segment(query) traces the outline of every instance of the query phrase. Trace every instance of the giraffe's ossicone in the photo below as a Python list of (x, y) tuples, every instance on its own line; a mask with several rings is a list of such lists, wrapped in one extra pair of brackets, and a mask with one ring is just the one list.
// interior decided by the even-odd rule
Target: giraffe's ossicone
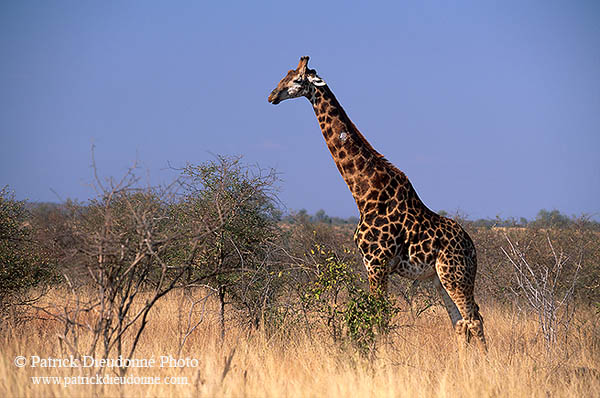
[(484, 350), (486, 345), (483, 330), (483, 321), (473, 295), (477, 264), (475, 246), (466, 231), (455, 221), (441, 216), (427, 208), (420, 199), (405, 174), (390, 163), (372, 147), (349, 118), (327, 85), (308, 64), (309, 57), (301, 57), (297, 69), (289, 71), (268, 97), (269, 102), (277, 104), (286, 99), (305, 97), (311, 102), (327, 145), (338, 169), (352, 193), (360, 213), (360, 219), (354, 238), (368, 273), (371, 292), (375, 294), (386, 294), (388, 274), (394, 273), (416, 280), (432, 280), (443, 300), (456, 333), (468, 340), (473, 336)]

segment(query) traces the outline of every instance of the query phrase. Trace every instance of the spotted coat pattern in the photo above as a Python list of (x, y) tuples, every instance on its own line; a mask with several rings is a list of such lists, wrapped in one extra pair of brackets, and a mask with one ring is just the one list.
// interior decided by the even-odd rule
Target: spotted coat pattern
[(483, 333), (483, 321), (473, 295), (477, 264), (475, 246), (467, 233), (456, 221), (443, 217), (428, 209), (420, 199), (406, 175), (390, 163), (372, 147), (352, 122), (327, 85), (313, 70), (307, 68), (308, 57), (302, 57), (296, 70), (290, 70), (269, 96), (269, 101), (276, 104), (283, 100), (303, 96), (308, 98), (312, 105), (320, 127), (335, 164), (352, 193), (360, 213), (360, 221), (353, 237), (361, 254), (368, 273), (371, 292), (375, 294), (386, 294), (388, 275), (395, 273), (414, 280), (433, 280), (443, 300), (456, 332), (467, 340), (474, 336), (481, 347), (485, 350), (485, 339)]

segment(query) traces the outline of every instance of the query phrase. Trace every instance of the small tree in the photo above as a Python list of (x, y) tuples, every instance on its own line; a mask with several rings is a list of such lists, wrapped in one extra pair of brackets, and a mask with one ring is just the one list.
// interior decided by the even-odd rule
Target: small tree
[[(133, 356), (147, 324), (147, 316), (158, 300), (174, 288), (190, 264), (183, 259), (179, 262), (170, 262), (172, 252), (189, 239), (197, 240), (202, 238), (201, 234), (178, 230), (168, 207), (172, 192), (166, 189), (141, 188), (137, 186), (138, 180), (132, 167), (119, 182), (109, 178), (105, 183), (96, 177), (97, 198), (84, 205), (72, 202), (66, 204), (67, 216), (66, 224), (71, 238), (63, 249), (65, 263), (77, 265), (72, 269), (84, 270), (88, 276), (87, 280), (80, 279), (80, 284), (74, 283), (72, 278), (66, 272), (64, 275), (71, 292), (64, 305), (49, 305), (41, 309), (63, 322), (64, 330), (59, 339), (62, 347), (76, 358), (86, 355), (108, 359), (111, 355), (129, 358)], [(83, 333), (92, 333), (91, 343), (84, 345), (79, 337)], [(124, 376), (128, 368), (119, 368), (120, 375)]]
[(221, 338), (225, 336), (225, 314), (226, 298), (231, 298), (231, 303), (246, 310), (256, 326), (274, 294), (273, 277), (268, 260), (272, 249), (269, 244), (276, 236), (276, 222), (280, 215), (276, 207), (276, 199), (274, 185), (278, 178), (273, 170), (266, 170), (242, 164), (240, 158), (219, 156), (216, 160), (196, 166), (190, 165), (183, 169), (182, 177), (183, 196), (176, 206), (177, 218), (184, 228), (206, 230), (206, 238), (198, 248), (192, 260), (193, 265), (188, 276), (189, 281), (203, 280), (204, 286), (214, 290), (218, 297), (220, 312)]
[[(556, 250), (550, 236), (546, 236), (547, 245), (550, 255), (546, 260), (542, 257), (532, 261), (527, 254), (528, 248), (515, 243), (505, 234), (508, 245), (508, 251), (502, 247), (502, 251), (513, 267), (517, 289), (512, 290), (518, 297), (521, 292), (525, 297), (527, 305), (536, 313), (540, 330), (545, 340), (548, 353), (557, 341), (558, 329), (562, 324), (566, 335), (575, 310), (574, 303), (574, 293), (581, 266), (581, 257), (571, 258), (562, 251)], [(565, 280), (565, 275), (569, 271), (571, 280)]]

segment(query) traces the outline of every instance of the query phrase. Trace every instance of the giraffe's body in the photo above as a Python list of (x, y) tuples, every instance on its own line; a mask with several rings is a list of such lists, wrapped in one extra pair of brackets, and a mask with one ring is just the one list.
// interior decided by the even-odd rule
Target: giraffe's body
[(311, 102), (327, 145), (338, 169), (352, 193), (360, 213), (360, 219), (354, 237), (368, 273), (371, 292), (375, 294), (386, 293), (388, 275), (394, 273), (415, 280), (433, 280), (443, 300), (456, 332), (468, 339), (473, 335), (484, 348), (483, 323), (473, 293), (477, 265), (475, 247), (470, 237), (457, 222), (439, 215), (427, 208), (420, 199), (405, 174), (390, 163), (371, 146), (349, 118), (325, 82), (312, 70), (307, 68), (308, 57), (302, 57), (298, 69), (289, 71), (269, 97), (269, 101), (276, 104), (285, 99), (305, 96)]

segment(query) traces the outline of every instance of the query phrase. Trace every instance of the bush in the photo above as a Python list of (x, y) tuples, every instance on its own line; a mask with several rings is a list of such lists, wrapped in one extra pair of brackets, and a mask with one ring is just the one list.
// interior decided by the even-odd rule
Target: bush
[(345, 313), (345, 320), (348, 330), (348, 334), (352, 341), (362, 354), (366, 354), (375, 350), (376, 336), (386, 336), (392, 329), (391, 319), (398, 310), (385, 295), (374, 295), (360, 288), (354, 288), (351, 292)]
[[(5, 321), (9, 313), (16, 315), (18, 306), (35, 300), (35, 295), (28, 295), (31, 289), (47, 283), (54, 283), (56, 276), (53, 263), (49, 262), (46, 255), (32, 238), (33, 234), (29, 220), (29, 213), (26, 208), (24, 201), (18, 201), (14, 199), (14, 194), (10, 193), (6, 187), (0, 191), (0, 313), (1, 319)], [(14, 321), (19, 321), (19, 316), (13, 318)]]
[[(315, 277), (304, 295), (305, 302), (327, 325), (335, 342), (340, 341), (345, 334), (362, 355), (373, 352), (377, 335), (385, 335), (391, 330), (391, 320), (397, 310), (385, 296), (373, 295), (364, 288), (366, 284), (363, 278), (353, 270), (352, 264), (348, 257), (342, 258), (333, 250), (327, 248), (323, 245), (316, 243), (310, 251), (309, 257), (313, 258)], [(345, 249), (344, 254), (350, 254), (350, 250)]]

